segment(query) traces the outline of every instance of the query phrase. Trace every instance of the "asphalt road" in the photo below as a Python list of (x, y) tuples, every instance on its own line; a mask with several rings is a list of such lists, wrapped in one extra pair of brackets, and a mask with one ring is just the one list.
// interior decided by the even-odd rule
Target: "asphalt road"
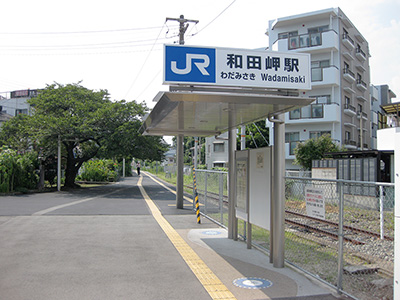
[[(42, 193), (0, 197), (0, 299), (129, 299), (188, 299), (192, 294), (194, 299), (210, 299), (209, 295), (183, 260), (152, 215), (137, 186), (138, 176), (124, 179), (120, 183), (93, 188), (83, 188), (78, 190), (49, 193)], [(175, 195), (143, 175), (143, 184), (148, 194), (164, 214), (192, 214), (191, 210), (178, 210), (174, 208)]]

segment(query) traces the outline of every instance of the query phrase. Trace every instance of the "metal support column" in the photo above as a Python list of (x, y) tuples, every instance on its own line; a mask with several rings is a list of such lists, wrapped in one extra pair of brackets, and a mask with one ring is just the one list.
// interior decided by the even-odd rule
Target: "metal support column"
[[(228, 186), (229, 193), (228, 196), (229, 201), (228, 204), (228, 238), (232, 239), (237, 240), (238, 233), (237, 226), (237, 221), (235, 209), (236, 189), (236, 180), (235, 151), (237, 147), (236, 140), (236, 128), (234, 128), (229, 130), (228, 135), (228, 160), (229, 162), (228, 179), (229, 188)], [(234, 115), (230, 111), (229, 120), (230, 125), (234, 123)]]
[(273, 156), (274, 160), (274, 178), (273, 187), (274, 195), (272, 200), (273, 204), (273, 229), (273, 266), (277, 268), (284, 268), (284, 241), (285, 225), (284, 221), (285, 215), (285, 181), (284, 177), (285, 173), (285, 132), (284, 115), (279, 115), (274, 120), (274, 152)]
[(183, 209), (183, 179), (184, 157), (184, 153), (183, 144), (184, 136), (182, 135), (178, 135), (177, 138), (177, 172), (176, 193), (176, 207), (179, 209)]

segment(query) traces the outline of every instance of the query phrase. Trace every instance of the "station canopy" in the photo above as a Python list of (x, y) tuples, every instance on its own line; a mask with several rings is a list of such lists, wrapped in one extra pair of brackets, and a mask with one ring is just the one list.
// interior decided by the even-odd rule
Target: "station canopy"
[(271, 116), (275, 116), (310, 104), (316, 99), (302, 97), (298, 97), (296, 92), (261, 90), (232, 89), (228, 90), (207, 89), (201, 90), (180, 88), (176, 90), (159, 92), (154, 99), (156, 104), (149, 115), (145, 119), (140, 130), (142, 134), (160, 136), (164, 135), (171, 136), (180, 135), (205, 137), (218, 135), (224, 132), (242, 125), (261, 120)]

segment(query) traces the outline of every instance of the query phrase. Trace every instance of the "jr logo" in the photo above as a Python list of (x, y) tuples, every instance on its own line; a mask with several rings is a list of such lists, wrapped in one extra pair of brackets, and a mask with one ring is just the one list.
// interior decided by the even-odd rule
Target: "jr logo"
[(216, 78), (215, 71), (216, 66), (215, 49), (210, 48), (206, 48), (165, 45), (165, 60), (164, 64), (165, 68), (164, 72), (164, 82), (172, 82), (215, 83)]
[[(188, 74), (191, 72), (192, 68), (192, 59), (195, 60), (194, 63), (200, 72), (204, 75), (210, 75), (207, 71), (206, 69), (209, 65), (210, 61), (208, 56), (203, 54), (197, 54), (187, 53), (186, 56), (186, 65), (185, 69), (179, 69), (177, 66), (177, 62), (175, 61), (171, 61), (171, 66), (172, 72), (176, 73), (177, 74)], [(197, 60), (202, 60), (201, 62), (195, 61)]]

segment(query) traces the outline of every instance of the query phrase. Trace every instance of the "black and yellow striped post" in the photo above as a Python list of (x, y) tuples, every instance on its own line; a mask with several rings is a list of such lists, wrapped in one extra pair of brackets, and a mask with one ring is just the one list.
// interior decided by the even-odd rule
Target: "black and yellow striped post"
[(197, 221), (198, 225), (199, 224), (201, 223), (200, 216), (200, 211), (198, 195), (197, 188), (196, 178), (195, 169), (193, 165), (193, 174), (194, 192), (194, 199), (196, 211)]

